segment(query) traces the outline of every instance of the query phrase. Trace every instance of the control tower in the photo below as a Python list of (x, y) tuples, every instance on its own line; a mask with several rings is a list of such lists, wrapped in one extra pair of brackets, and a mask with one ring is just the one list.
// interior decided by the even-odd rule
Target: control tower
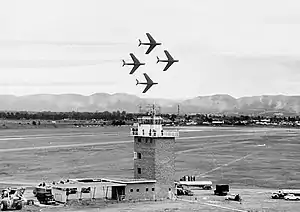
[(175, 193), (175, 150), (174, 152), (175, 144), (175, 138), (180, 136), (178, 130), (164, 130), (162, 126), (163, 120), (161, 117), (155, 115), (155, 107), (153, 106), (149, 116), (145, 116), (138, 118), (138, 122), (131, 128), (131, 134), (134, 138), (134, 179), (142, 179), (156, 180), (155, 189), (155, 199), (167, 199), (173, 193)]

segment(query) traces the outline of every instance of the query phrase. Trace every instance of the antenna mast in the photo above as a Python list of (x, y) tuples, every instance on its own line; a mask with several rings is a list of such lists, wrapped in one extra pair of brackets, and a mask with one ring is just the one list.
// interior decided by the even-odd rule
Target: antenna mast
[(141, 115), (142, 111), (142, 107), (143, 106), (139, 105), (139, 112)]
[(155, 115), (156, 117), (158, 107), (154, 104), (156, 103), (152, 104), (148, 104), (147, 106), (148, 110), (147, 108), (148, 114), (149, 115), (150, 115), (153, 121), (153, 125), (155, 121), (154, 122)]

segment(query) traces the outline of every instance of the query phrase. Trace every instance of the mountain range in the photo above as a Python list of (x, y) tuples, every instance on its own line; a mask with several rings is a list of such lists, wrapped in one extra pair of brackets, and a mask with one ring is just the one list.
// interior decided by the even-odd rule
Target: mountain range
[(199, 96), (194, 98), (183, 100), (161, 99), (153, 99), (141, 98), (137, 96), (124, 93), (109, 94), (107, 93), (97, 93), (92, 95), (87, 96), (76, 94), (61, 94), (57, 95), (51, 94), (41, 94), (21, 96), (5, 95), (0, 95), (0, 110), (5, 111), (48, 111), (59, 112), (78, 111), (82, 112), (109, 111), (115, 111), (117, 110), (129, 112), (138, 112), (140, 106), (144, 109), (146, 105), (155, 103), (160, 106), (161, 112), (166, 113), (177, 113), (179, 104), (179, 113), (211, 113), (234, 114), (243, 114), (247, 115), (252, 114), (271, 114), (281, 113), (284, 115), (296, 115), (300, 113), (300, 96), (270, 95), (255, 96), (247, 97), (235, 98), (229, 95), (224, 94), (220, 94), (208, 96)]

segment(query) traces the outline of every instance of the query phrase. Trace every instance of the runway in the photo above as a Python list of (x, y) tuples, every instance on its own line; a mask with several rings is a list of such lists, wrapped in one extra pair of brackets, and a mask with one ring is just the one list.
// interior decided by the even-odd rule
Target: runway
[[(66, 148), (83, 147), (92, 146), (111, 145), (118, 144), (133, 143), (133, 140), (125, 140), (121, 141), (116, 141), (102, 142), (84, 143), (80, 143), (61, 145), (39, 146), (28, 147), (16, 148), (0, 149), (0, 153), (3, 152), (11, 152), (26, 151), (30, 151), (46, 149), (61, 148)], [(252, 133), (235, 133), (235, 134), (213, 135), (203, 136), (181, 137), (180, 137), (175, 140), (189, 140), (193, 139), (214, 138), (226, 137), (243, 136), (250, 136), (254, 134)], [(23, 140), (32, 139), (50, 139), (57, 138), (57, 136), (38, 136), (36, 137), (30, 136), (28, 137), (18, 137), (0, 138), (0, 141)], [(67, 135), (61, 136), (61, 135), (58, 137), (88, 137), (99, 136), (95, 134), (85, 134), (83, 135)]]

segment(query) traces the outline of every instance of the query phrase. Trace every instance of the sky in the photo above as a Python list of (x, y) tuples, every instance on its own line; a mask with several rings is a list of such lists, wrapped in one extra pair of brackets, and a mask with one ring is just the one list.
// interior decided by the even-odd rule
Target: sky
[[(298, 95), (300, 91), (300, 2), (295, 0), (160, 0), (112, 0), (106, 1), (90, 0), (2, 0), (0, 3), (0, 94), (25, 95), (43, 93), (59, 94), (64, 93), (75, 93), (85, 95), (96, 93), (127, 93), (147, 98), (169, 98), (178, 99), (217, 94), (228, 94), (235, 97), (262, 95)], [(155, 40), (162, 43), (148, 55), (145, 54), (147, 47), (143, 46), (138, 47), (138, 40), (147, 41), (146, 32), (151, 33)], [(122, 59), (131, 62), (130, 53), (134, 53), (141, 62), (146, 62), (133, 75), (129, 75), (131, 66), (122, 67)], [(171, 66), (166, 73), (162, 71), (166, 64), (160, 63), (156, 64), (156, 56), (165, 59), (164, 50), (168, 50), (173, 57), (180, 61)], [(157, 83), (146, 94), (142, 93), (145, 85), (136, 85), (136, 80), (145, 81), (143, 73), (147, 73), (153, 81)]]

